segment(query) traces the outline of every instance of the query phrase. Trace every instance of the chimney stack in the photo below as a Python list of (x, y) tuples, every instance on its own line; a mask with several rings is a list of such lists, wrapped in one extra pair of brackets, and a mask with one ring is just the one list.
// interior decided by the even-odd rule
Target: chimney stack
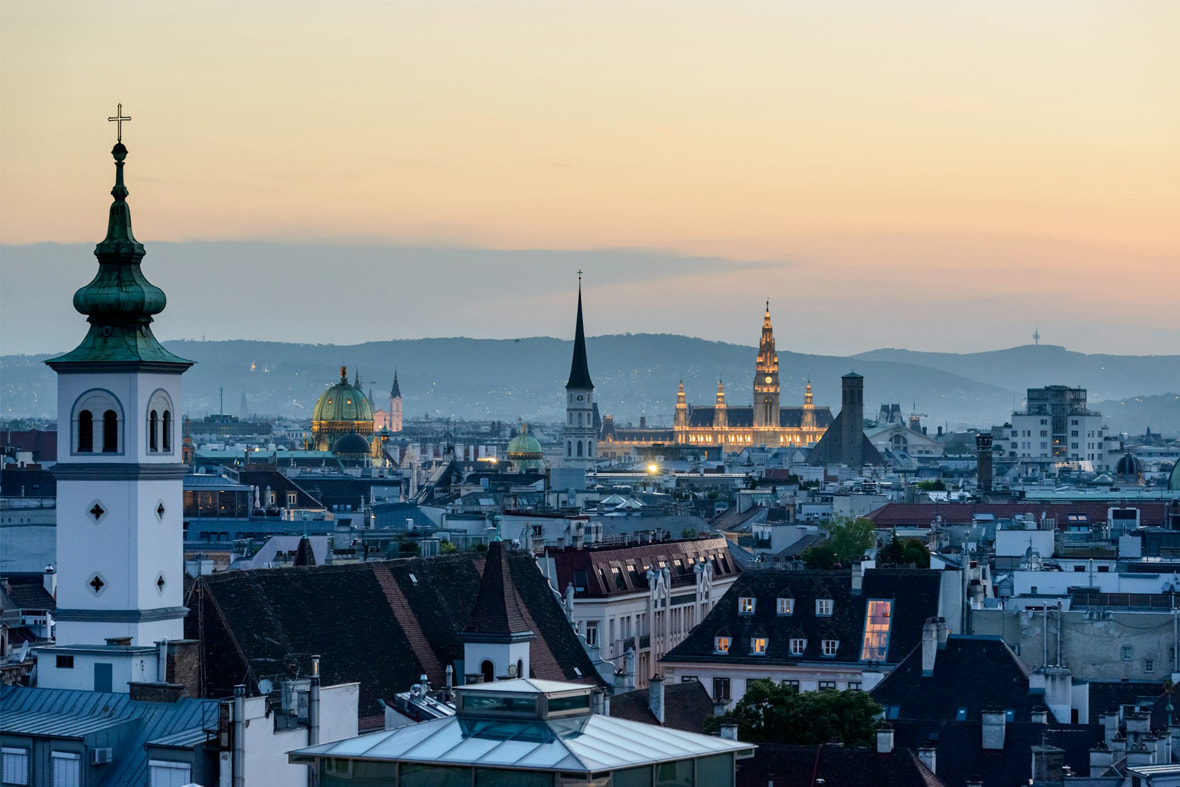
[(921, 762), (933, 773), (937, 774), (936, 765), (937, 765), (936, 750), (934, 747), (923, 747), (918, 750), (918, 756)]
[(930, 618), (924, 623), (921, 637), (922, 659), (922, 676), (932, 676), (938, 649), (937, 624), (935, 618)]
[(980, 494), (991, 493), (993, 486), (993, 461), (992, 446), (993, 436), (989, 433), (976, 433), (977, 457), (977, 484)]
[(894, 747), (894, 732), (892, 726), (887, 724), (883, 724), (877, 728), (877, 754), (892, 754)]
[(665, 724), (665, 704), (664, 681), (662, 677), (657, 675), (651, 678), (649, 686), (649, 706), (651, 711), (660, 725)]
[(982, 713), (982, 750), (998, 751), (1003, 750), (1005, 744), (1006, 730), (1006, 710), (984, 709)]

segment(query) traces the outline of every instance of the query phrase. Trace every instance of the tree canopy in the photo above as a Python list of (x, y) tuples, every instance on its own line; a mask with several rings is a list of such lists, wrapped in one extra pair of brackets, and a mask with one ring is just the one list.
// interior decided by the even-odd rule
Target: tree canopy
[(832, 689), (802, 693), (793, 688), (765, 679), (751, 682), (745, 694), (732, 710), (721, 716), (708, 717), (705, 723), (706, 732), (715, 732), (724, 724), (737, 724), (739, 740), (755, 743), (817, 744), (840, 742), (849, 745), (872, 745), (875, 739), (876, 717), (883, 709), (868, 694), (860, 691), (839, 691)]
[(918, 568), (928, 568), (930, 563), (930, 554), (928, 548), (918, 539), (910, 539), (902, 540), (894, 533), (888, 543), (878, 552), (877, 558), (879, 566), (912, 566)]
[(824, 541), (805, 550), (802, 557), (808, 567), (818, 569), (831, 569), (836, 563), (847, 566), (863, 557), (864, 552), (876, 543), (876, 528), (870, 520), (862, 518), (836, 517), (822, 525), (826, 537)]

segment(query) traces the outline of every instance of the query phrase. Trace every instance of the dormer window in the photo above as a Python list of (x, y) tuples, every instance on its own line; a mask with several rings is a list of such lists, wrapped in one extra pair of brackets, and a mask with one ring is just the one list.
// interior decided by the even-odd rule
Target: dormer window
[(795, 600), (792, 598), (781, 597), (777, 599), (777, 614), (780, 616), (792, 616), (794, 611), (794, 606)]
[(756, 602), (755, 597), (739, 597), (738, 602), (738, 612), (742, 615), (750, 615), (754, 614)]
[(821, 617), (831, 617), (833, 613), (833, 600), (829, 598), (816, 599), (815, 606), (815, 615)]
[(763, 656), (767, 654), (768, 639), (764, 637), (756, 637), (751, 638), (750, 649), (751, 655), (759, 655)]
[(727, 636), (719, 636), (715, 638), (715, 647), (714, 652), (717, 654), (728, 654), (732, 643), (732, 638)]
[(789, 651), (791, 656), (802, 656), (806, 650), (807, 640), (804, 638), (791, 638), (789, 645)]
[(825, 657), (835, 657), (837, 654), (839, 643), (839, 639), (824, 639), (822, 642), (822, 655)]

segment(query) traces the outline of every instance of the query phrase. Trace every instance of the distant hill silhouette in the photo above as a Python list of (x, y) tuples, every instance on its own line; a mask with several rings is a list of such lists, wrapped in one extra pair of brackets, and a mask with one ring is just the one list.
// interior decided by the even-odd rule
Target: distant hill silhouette
[[(559, 420), (563, 412), (563, 389), (570, 364), (571, 341), (539, 337), (501, 340), (450, 338), (384, 341), (347, 346), (244, 341), (166, 341), (169, 350), (198, 363), (184, 378), (185, 411), (195, 416), (219, 412), (219, 388), (224, 388), (225, 413), (238, 415), (244, 393), (248, 413), (309, 417), (318, 395), (338, 378), (340, 365), (347, 365), (350, 379), (358, 369), (364, 391), (372, 390), (376, 408), (383, 405), (397, 368), (407, 417)], [(915, 406), (930, 429), (998, 424), (1023, 403), (1026, 388), (1056, 383), (1087, 387), (1092, 403), (1102, 399), (1123, 400), (1180, 390), (1180, 356), (1091, 356), (1045, 345), (963, 355), (884, 349), (846, 358), (779, 351), (784, 405), (801, 403), (806, 380), (812, 380), (816, 403), (839, 410), (840, 376), (853, 369), (865, 376), (866, 417), (874, 417), (880, 402), (898, 401), (906, 413)], [(678, 382), (683, 378), (690, 403), (712, 404), (718, 378), (723, 379), (730, 405), (750, 403), (756, 348), (671, 335), (625, 334), (589, 338), (588, 352), (601, 413), (614, 414), (620, 423), (636, 422), (645, 414), (651, 424), (670, 425)], [(0, 357), (4, 417), (54, 417), (56, 384), (52, 372), (40, 362), (49, 356), (10, 355)], [(1180, 432), (1180, 400), (1163, 397), (1150, 408), (1119, 406), (1120, 428), (1140, 432), (1148, 425), (1158, 432)], [(1136, 425), (1136, 412), (1151, 420)]]

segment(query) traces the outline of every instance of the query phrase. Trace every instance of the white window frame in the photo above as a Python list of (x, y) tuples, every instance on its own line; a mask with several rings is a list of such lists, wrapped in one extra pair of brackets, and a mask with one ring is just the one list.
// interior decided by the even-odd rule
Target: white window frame
[(738, 602), (738, 611), (740, 615), (753, 615), (756, 607), (756, 597), (739, 597)]
[(780, 597), (777, 600), (777, 614), (781, 616), (792, 616), (794, 607), (794, 598)]
[(834, 602), (833, 599), (827, 598), (817, 598), (815, 603), (816, 615), (818, 617), (831, 617), (833, 613)]
[(29, 783), (29, 750), (21, 747), (5, 747), (0, 748), (0, 759), (2, 759), (2, 766), (0, 766), (0, 782), (4, 785), (14, 785), (18, 787), (26, 787)]
[(81, 758), (78, 753), (54, 751), (51, 754), (51, 781), (52, 787), (81, 787)]
[[(192, 764), (184, 762), (157, 760), (149, 760), (149, 787), (181, 787), (192, 783)], [(167, 779), (160, 778), (167, 774)], [(175, 777), (179, 775), (179, 780)]]
[(719, 654), (728, 654), (732, 645), (732, 637), (726, 636), (715, 636), (714, 653)]
[(793, 656), (802, 656), (806, 650), (807, 640), (804, 638), (792, 638), (790, 641), (790, 654)]
[(832, 657), (837, 656), (839, 644), (839, 639), (824, 639), (822, 642), (822, 655), (826, 657)]

